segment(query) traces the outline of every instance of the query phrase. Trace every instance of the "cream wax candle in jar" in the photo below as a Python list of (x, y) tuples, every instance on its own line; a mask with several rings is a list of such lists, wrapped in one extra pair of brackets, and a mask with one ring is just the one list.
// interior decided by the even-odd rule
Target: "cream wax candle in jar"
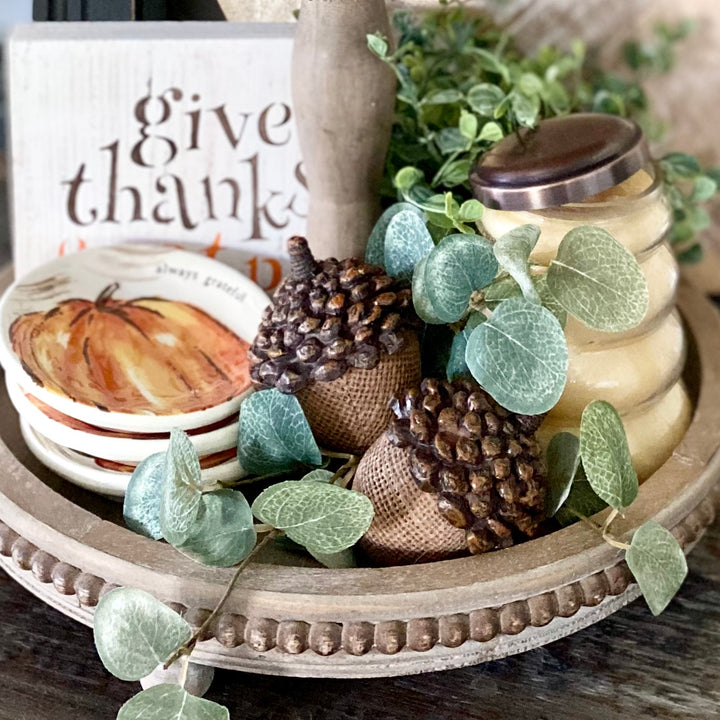
[(476, 198), (486, 207), (482, 220), (484, 234), (493, 240), (523, 224), (537, 225), (542, 232), (530, 258), (535, 273), (545, 273), (566, 233), (582, 224), (602, 227), (635, 256), (647, 281), (650, 305), (640, 325), (618, 334), (590, 329), (570, 316), (565, 328), (569, 352), (568, 382), (560, 399), (540, 428), (540, 437), (546, 441), (562, 429), (577, 433), (583, 408), (592, 400), (606, 400), (614, 405), (623, 419), (636, 471), (642, 480), (650, 475), (668, 458), (690, 424), (691, 405), (681, 379), (685, 353), (684, 331), (674, 303), (679, 269), (665, 238), (671, 224), (671, 213), (641, 131), (635, 123), (615, 116), (592, 114), (579, 114), (542, 121), (536, 129), (524, 129), (498, 143), (471, 172), (470, 180)]

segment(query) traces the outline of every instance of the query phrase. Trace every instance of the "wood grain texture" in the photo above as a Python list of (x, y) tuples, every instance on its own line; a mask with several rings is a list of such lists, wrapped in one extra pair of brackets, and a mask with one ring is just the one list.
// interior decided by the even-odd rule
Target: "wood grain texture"
[[(626, 720), (633, 718), (669, 720), (713, 720), (720, 710), (720, 655), (716, 652), (720, 637), (720, 524), (714, 525), (689, 558), (690, 576), (676, 598), (660, 618), (653, 618), (641, 599), (593, 627), (539, 649), (475, 667), (411, 677), (355, 681), (272, 678), (220, 670), (206, 698), (227, 704), (232, 718), (254, 720)], [(94, 651), (91, 631), (38, 601), (0, 571), (0, 720), (112, 720), (121, 706), (140, 686), (113, 679), (102, 667)]]

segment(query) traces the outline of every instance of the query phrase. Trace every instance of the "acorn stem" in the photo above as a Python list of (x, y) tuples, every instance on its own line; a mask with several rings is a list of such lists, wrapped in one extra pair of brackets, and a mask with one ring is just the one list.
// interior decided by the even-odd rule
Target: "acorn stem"
[(290, 270), (292, 278), (297, 281), (310, 279), (317, 271), (317, 264), (305, 238), (300, 236), (293, 236), (288, 241), (288, 251), (290, 258)]

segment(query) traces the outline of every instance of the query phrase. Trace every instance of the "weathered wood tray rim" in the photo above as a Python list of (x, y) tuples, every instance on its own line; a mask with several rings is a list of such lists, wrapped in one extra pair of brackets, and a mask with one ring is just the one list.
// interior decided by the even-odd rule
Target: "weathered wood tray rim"
[[(460, 666), (528, 649), (574, 631), (603, 617), (639, 595), (620, 553), (600, 541), (591, 529), (579, 524), (515, 548), (484, 556), (402, 568), (336, 570), (255, 565), (248, 569), (210, 634), (216, 639), (201, 644), (194, 658), (210, 664), (278, 674), (373, 676)], [(232, 571), (204, 568), (183, 557), (168, 546), (147, 540), (96, 516), (60, 496), (35, 477), (3, 443), (0, 452), (5, 471), (0, 484), (0, 563), (20, 582), (64, 612), (91, 625), (92, 609), (101, 595), (119, 584), (140, 587), (154, 593), (199, 626), (219, 598)], [(720, 495), (716, 483), (720, 470), (720, 324), (713, 306), (690, 287), (681, 287), (679, 302), (699, 357), (701, 385), (693, 424), (671, 458), (642, 486), (638, 500), (619, 524), (620, 534), (628, 534), (651, 517), (669, 528), (688, 550), (714, 518)]]

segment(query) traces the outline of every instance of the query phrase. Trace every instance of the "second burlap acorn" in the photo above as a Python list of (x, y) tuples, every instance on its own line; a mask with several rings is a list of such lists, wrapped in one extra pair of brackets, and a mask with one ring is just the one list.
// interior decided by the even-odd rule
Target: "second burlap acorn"
[(507, 547), (521, 540), (537, 536), (542, 531), (546, 488), (540, 447), (534, 435), (543, 417), (513, 414), (501, 407), (473, 380), (463, 378), (451, 382), (430, 378), (398, 395), (393, 404), (394, 417), (388, 429), (361, 459), (352, 488), (366, 494), (373, 502), (376, 516), (359, 545), (375, 563), (387, 565), (421, 562), (450, 558), (467, 551), (477, 554)]
[(420, 352), (410, 290), (385, 274), (382, 268), (356, 259), (315, 261), (304, 238), (292, 237), (287, 244), (292, 266), (290, 273), (277, 289), (271, 306), (266, 309), (258, 334), (249, 352), (252, 378), (259, 386), (296, 394), (318, 443), (328, 448), (361, 455), (383, 431), (392, 416), (389, 405), (391, 398), (403, 388), (420, 380)]

